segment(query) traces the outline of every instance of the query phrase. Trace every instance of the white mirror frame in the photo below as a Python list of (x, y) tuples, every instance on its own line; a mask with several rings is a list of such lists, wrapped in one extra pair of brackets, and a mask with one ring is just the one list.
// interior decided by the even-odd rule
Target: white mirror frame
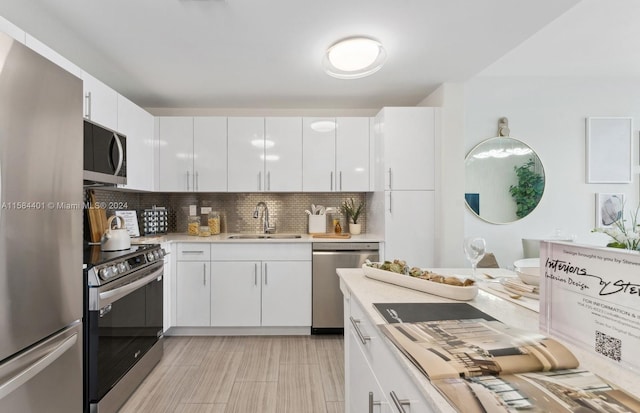
[(586, 122), (586, 183), (632, 183), (632, 138), (633, 122), (631, 117), (587, 117)]

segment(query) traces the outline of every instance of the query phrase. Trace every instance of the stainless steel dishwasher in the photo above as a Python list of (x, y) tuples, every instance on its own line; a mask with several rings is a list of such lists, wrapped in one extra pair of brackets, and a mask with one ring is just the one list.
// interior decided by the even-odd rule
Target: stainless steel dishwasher
[(344, 329), (343, 318), (343, 297), (339, 287), (339, 279), (336, 273), (336, 268), (359, 268), (366, 260), (377, 261), (379, 256), (379, 244), (375, 242), (326, 242), (322, 243), (313, 243), (312, 280), (312, 334), (342, 334)]

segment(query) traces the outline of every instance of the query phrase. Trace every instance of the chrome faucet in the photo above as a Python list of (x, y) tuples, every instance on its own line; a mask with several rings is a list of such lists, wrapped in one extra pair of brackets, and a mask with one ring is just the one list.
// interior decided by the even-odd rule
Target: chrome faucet
[(275, 232), (275, 226), (271, 227), (269, 221), (269, 213), (268, 208), (265, 202), (261, 201), (256, 205), (253, 215), (254, 220), (255, 219), (259, 218), (259, 210), (261, 206), (264, 210), (263, 217), (263, 232), (266, 234)]

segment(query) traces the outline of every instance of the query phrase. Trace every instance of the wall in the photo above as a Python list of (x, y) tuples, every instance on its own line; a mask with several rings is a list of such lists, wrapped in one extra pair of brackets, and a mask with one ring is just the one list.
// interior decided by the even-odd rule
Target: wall
[[(521, 238), (545, 238), (557, 231), (576, 237), (576, 242), (605, 246), (609, 239), (606, 235), (590, 233), (595, 224), (595, 193), (625, 193), (627, 200), (627, 212), (635, 208), (638, 202), (638, 127), (640, 123), (640, 81), (630, 78), (556, 77), (476, 77), (465, 83), (465, 154), (481, 141), (497, 135), (498, 118), (508, 117), (512, 137), (522, 140), (537, 152), (544, 166), (546, 178), (545, 192), (539, 205), (530, 215), (512, 224), (495, 225), (484, 222), (465, 209), (464, 214), (465, 235), (482, 235), (487, 241), (487, 249), (495, 253), (501, 266), (507, 267), (522, 256)], [(634, 118), (633, 140), (633, 182), (629, 184), (587, 184), (585, 180), (585, 123), (588, 116), (630, 116)]]
[[(278, 233), (306, 233), (308, 229), (308, 219), (304, 209), (311, 209), (311, 203), (328, 207), (338, 207), (346, 200), (353, 197), (356, 202), (366, 203), (364, 194), (360, 193), (153, 193), (124, 191), (105, 189), (94, 189), (97, 202), (104, 202), (107, 207), (107, 217), (114, 214), (111, 205), (122, 205), (124, 209), (137, 211), (140, 232), (143, 233), (142, 214), (143, 210), (156, 206), (168, 207), (168, 222), (169, 232), (185, 233), (187, 229), (187, 218), (189, 214), (189, 205), (195, 205), (199, 207), (211, 207), (215, 211), (219, 211), (221, 216), (221, 231), (229, 233), (248, 232), (262, 232), (262, 219), (253, 219), (253, 212), (258, 202), (263, 201), (268, 205), (271, 226), (275, 224)], [(327, 215), (327, 232), (331, 231), (331, 217), (340, 218), (344, 233), (349, 231), (346, 219), (341, 212), (336, 214)], [(362, 224), (362, 233), (366, 232), (366, 213), (363, 213), (357, 221)], [(89, 233), (85, 227), (85, 234)]]

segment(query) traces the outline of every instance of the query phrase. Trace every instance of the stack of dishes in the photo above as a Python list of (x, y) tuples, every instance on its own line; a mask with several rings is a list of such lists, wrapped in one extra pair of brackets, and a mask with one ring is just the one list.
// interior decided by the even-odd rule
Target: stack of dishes
[(527, 259), (522, 259), (514, 262), (515, 271), (523, 283), (530, 285), (538, 286), (540, 282), (540, 258), (529, 258)]

